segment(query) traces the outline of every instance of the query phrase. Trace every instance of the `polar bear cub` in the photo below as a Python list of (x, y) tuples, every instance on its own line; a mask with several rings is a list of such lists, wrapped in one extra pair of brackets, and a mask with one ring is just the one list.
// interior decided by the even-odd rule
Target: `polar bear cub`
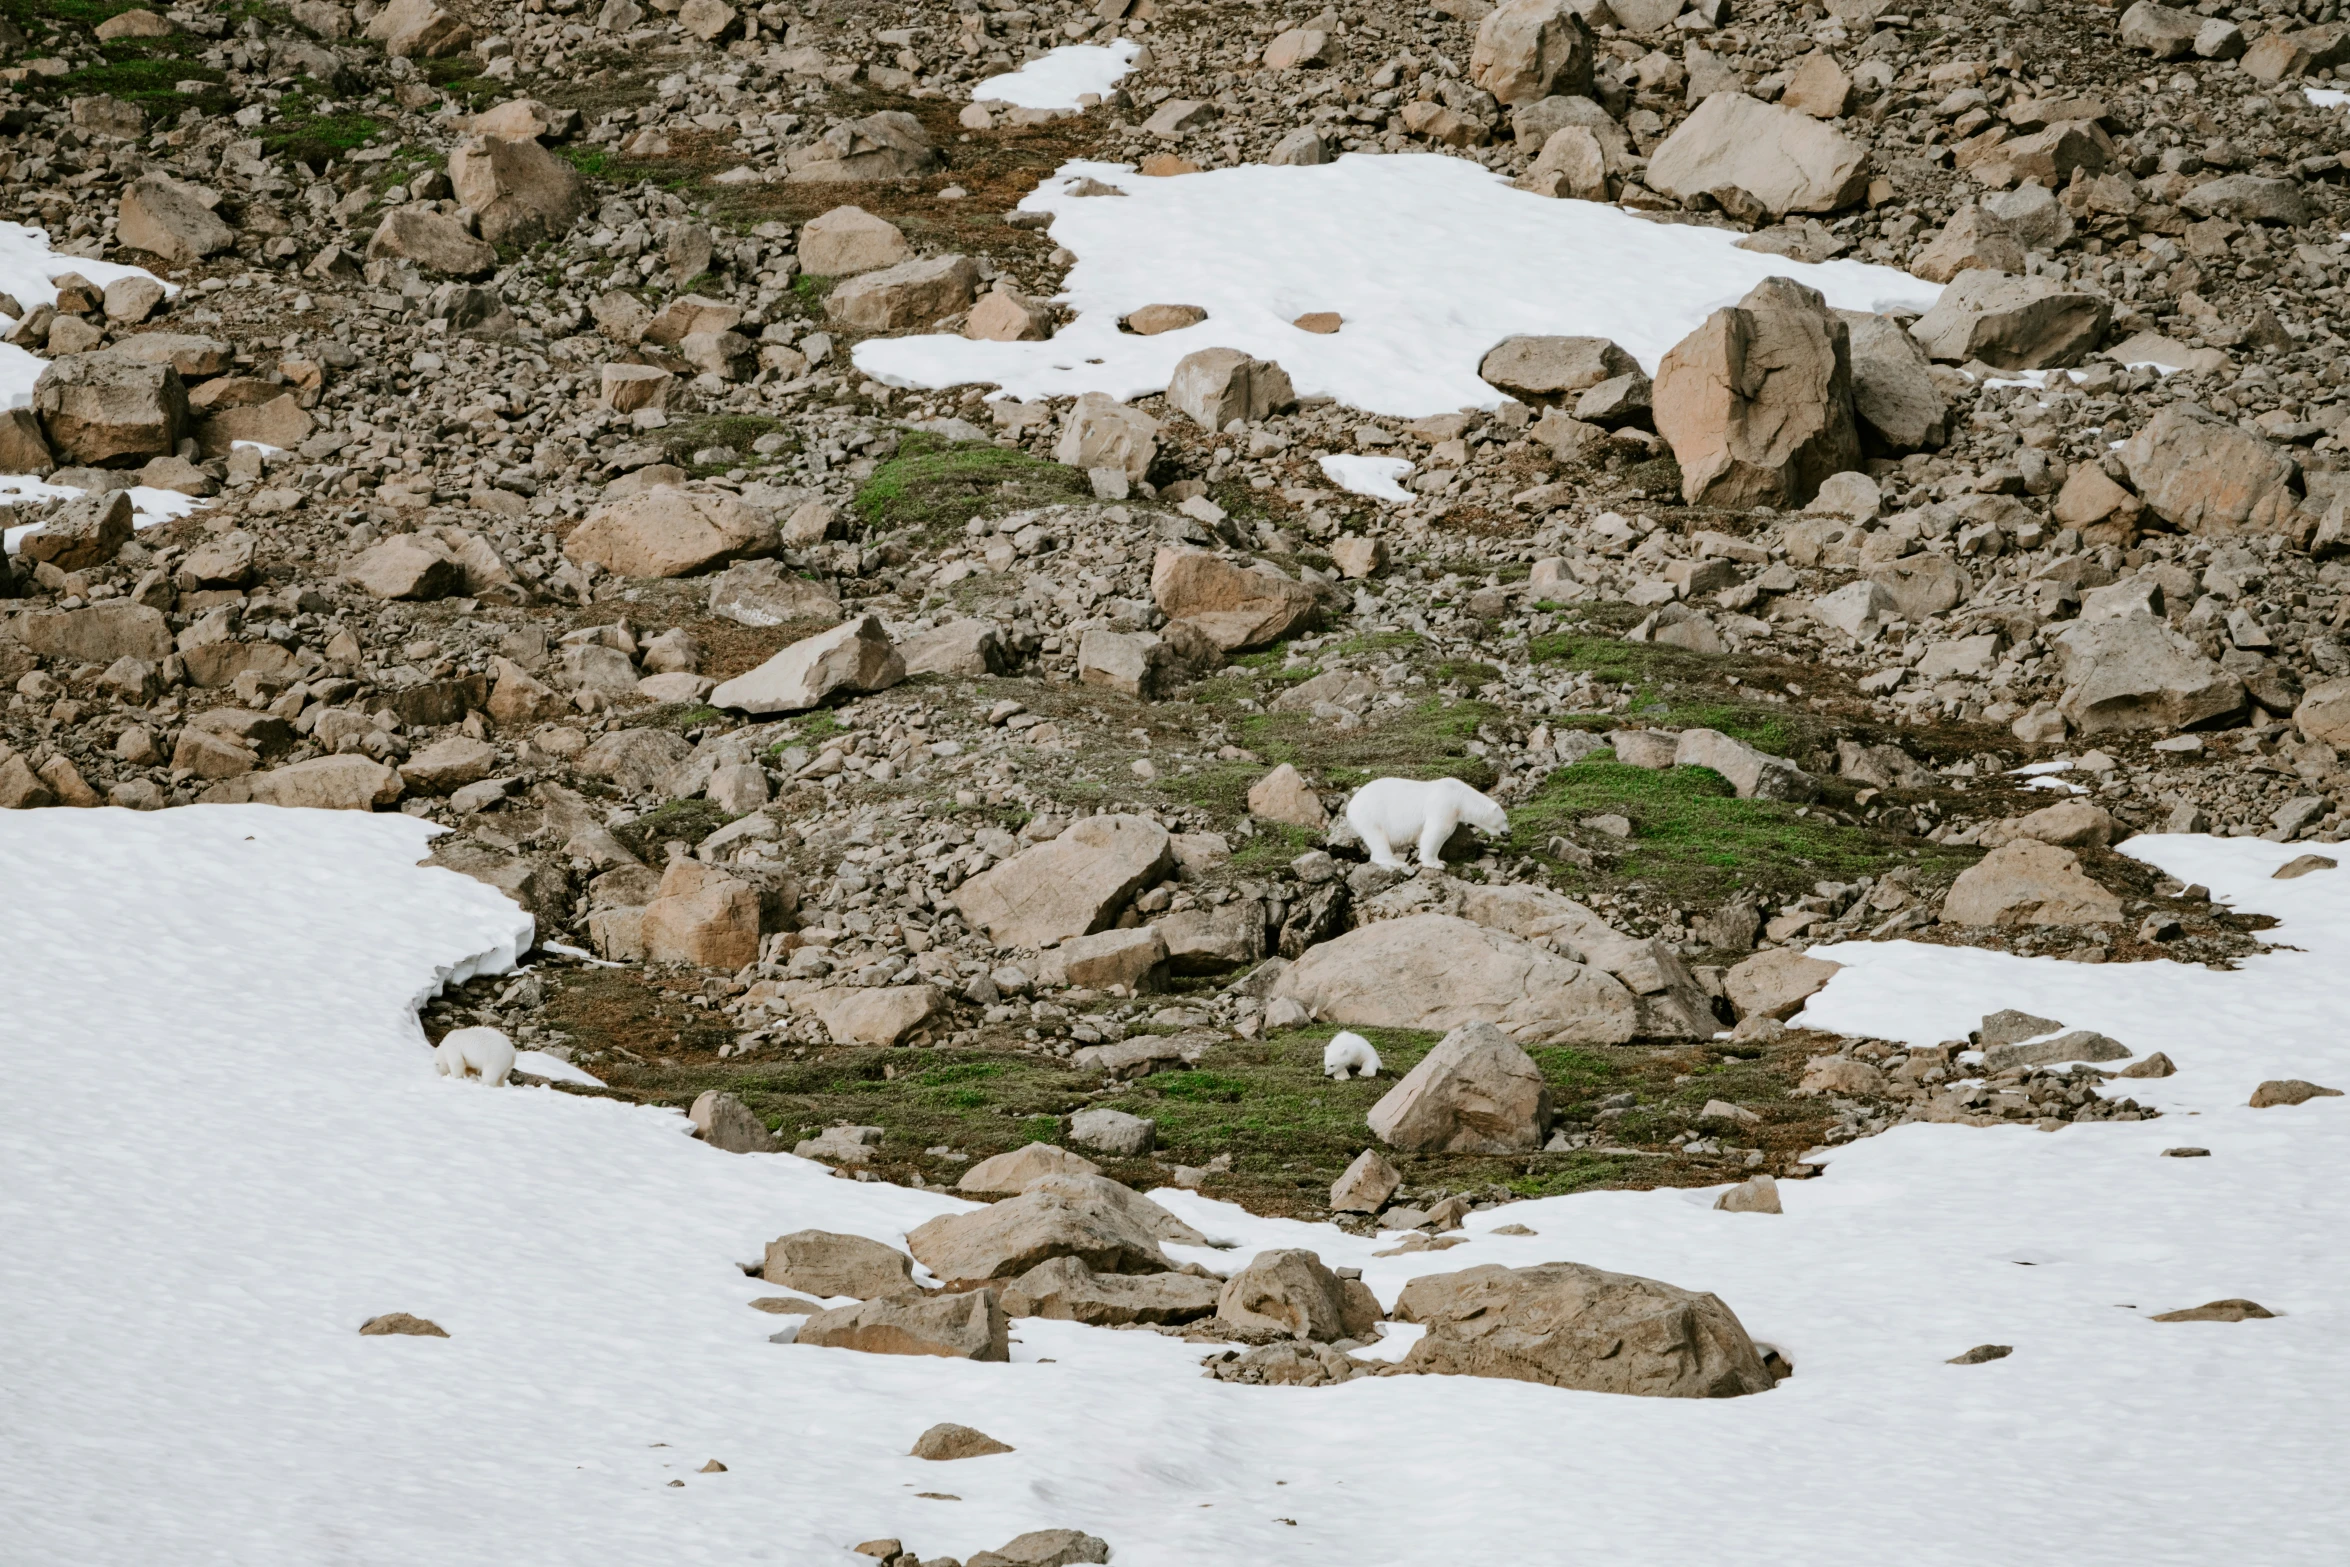
[(1383, 1063), (1368, 1040), (1350, 1031), (1340, 1031), (1326, 1046), (1323, 1058), (1323, 1069), (1326, 1076), (1342, 1080), (1351, 1075), (1367, 1078), (1377, 1076)]
[(472, 1026), (451, 1031), (434, 1050), (436, 1071), (441, 1075), (461, 1080), (475, 1076), (489, 1086), (503, 1086), (516, 1063), (516, 1050), (507, 1035), (494, 1027)]
[(1416, 843), (1420, 865), (1441, 870), (1441, 848), (1463, 821), (1497, 837), (1508, 832), (1508, 821), (1502, 808), (1487, 796), (1457, 779), (1445, 778), (1423, 781), (1383, 777), (1361, 787), (1346, 804), (1346, 819), (1365, 844), (1373, 864), (1401, 869), (1405, 862), (1397, 856), (1396, 846)]

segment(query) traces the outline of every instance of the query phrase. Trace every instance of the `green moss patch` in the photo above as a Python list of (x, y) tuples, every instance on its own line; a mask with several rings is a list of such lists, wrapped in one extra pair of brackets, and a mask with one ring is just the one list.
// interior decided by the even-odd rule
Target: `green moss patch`
[(911, 432), (902, 439), (898, 451), (860, 487), (852, 504), (857, 514), (874, 532), (912, 530), (935, 542), (974, 518), (1086, 498), (1091, 492), (1083, 473), (1035, 458), (1023, 451), (979, 443), (949, 443), (925, 432)]

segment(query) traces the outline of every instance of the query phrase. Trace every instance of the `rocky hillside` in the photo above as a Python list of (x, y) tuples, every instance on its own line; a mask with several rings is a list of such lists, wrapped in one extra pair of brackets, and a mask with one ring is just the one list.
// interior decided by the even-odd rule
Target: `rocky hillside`
[[(0, 262), (10, 286), (0, 449), (13, 551), (0, 578), (0, 806), (159, 809), (220, 802), (403, 811), (448, 825), (436, 861), (505, 890), (536, 916), (546, 959), (529, 977), (453, 991), (428, 1022), (495, 1022), (629, 1097), (685, 1105), (714, 1090), (846, 1172), (933, 1183), (1092, 1113), (1103, 1168), (1319, 1214), (1388, 1084), (1321, 1077), (1331, 1027), (1356, 1024), (1400, 1072), (1464, 1022), (1499, 1022), (1545, 1079), (1540, 1136), (1396, 1145), (1403, 1205), (1803, 1170), (1805, 1150), (1912, 1118), (2070, 1120), (2138, 1112), (2067, 1058), (1940, 1059), (1782, 1025), (1830, 971), (1811, 945), (1900, 936), (2102, 962), (2231, 962), (2260, 926), (2109, 848), (2166, 829), (2337, 842), (2350, 726), (2341, 320), (2348, 25), (2330, 0), (2181, 11), (2018, 1), (1907, 15), (1876, 1), (1523, 0), (1282, 10), (1262, 4), (733, 5), (703, 0), (128, 5), (0, 0)], [(1349, 153), (1461, 159), (1535, 203), (1596, 204), (1787, 269), (1677, 328), (1653, 365), (1601, 337), (1515, 333), (1478, 348), (1479, 405), (1410, 419), (1349, 407), (1272, 360), (1204, 341), (1151, 396), (1004, 396), (996, 383), (890, 385), (858, 366), (862, 344), (945, 333), (1011, 356), (1072, 327), (1071, 252), (1038, 195), (1121, 197), (1119, 185), (1261, 165), (1302, 181)], [(1508, 810), (1506, 834), (1460, 833), (1441, 873), (1372, 866), (1341, 811), (1375, 777), (1463, 779)], [(1861, 261), (1943, 287), (1923, 314), (1830, 308), (1824, 292)], [(1378, 247), (1449, 255), (1463, 296), (1479, 290), (1479, 234), (1395, 230)], [(1216, 327), (1180, 295), (1125, 307), (1133, 338)], [(1056, 108), (990, 79), (1095, 73)], [(1319, 339), (1354, 323), (1310, 308), (1293, 323)]]

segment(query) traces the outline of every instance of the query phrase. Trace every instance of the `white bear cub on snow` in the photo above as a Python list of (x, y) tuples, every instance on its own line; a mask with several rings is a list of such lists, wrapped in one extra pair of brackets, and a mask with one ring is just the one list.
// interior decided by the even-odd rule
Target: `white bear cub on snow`
[(1368, 1040), (1350, 1031), (1340, 1031), (1326, 1046), (1323, 1058), (1323, 1070), (1328, 1077), (1343, 1079), (1351, 1075), (1367, 1078), (1377, 1076), (1383, 1063)]
[(1422, 781), (1383, 777), (1362, 786), (1347, 803), (1345, 816), (1368, 850), (1373, 864), (1391, 868), (1404, 868), (1395, 846), (1417, 843), (1419, 864), (1441, 870), (1441, 849), (1460, 823), (1465, 821), (1495, 837), (1508, 833), (1508, 821), (1502, 808), (1488, 797), (1458, 779), (1446, 778)]
[(439, 1074), (461, 1080), (475, 1076), (489, 1086), (503, 1086), (516, 1062), (516, 1050), (507, 1035), (495, 1028), (475, 1026), (452, 1030), (434, 1050), (436, 1070)]

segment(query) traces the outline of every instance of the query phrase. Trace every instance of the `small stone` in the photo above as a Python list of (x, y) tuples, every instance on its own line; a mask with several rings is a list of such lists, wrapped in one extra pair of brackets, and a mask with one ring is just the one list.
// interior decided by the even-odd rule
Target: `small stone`
[(1774, 1177), (1766, 1173), (1759, 1173), (1723, 1193), (1714, 1205), (1718, 1212), (1778, 1214), (1783, 1212)]
[(2210, 1156), (2210, 1150), (2206, 1148), (2187, 1146), (2162, 1149), (2162, 1157), (2185, 1158), (2201, 1158)]
[(363, 1336), (403, 1335), (448, 1338), (449, 1334), (434, 1322), (403, 1312), (395, 1312), (374, 1317), (362, 1324), (358, 1331)]
[(2296, 1079), (2265, 1080), (2256, 1088), (2249, 1101), (2249, 1108), (2263, 1108), (2299, 1105), (2317, 1097), (2342, 1097), (2344, 1091)]
[(1003, 1443), (971, 1427), (952, 1423), (939, 1423), (925, 1430), (917, 1439), (911, 1451), (911, 1456), (932, 1461), (949, 1461), (1016, 1451), (1011, 1445)]
[(2279, 867), (2272, 875), (2272, 880), (2296, 879), (2316, 871), (2338, 868), (2339, 860), (2317, 854), (2303, 854)]
[(1981, 1344), (1949, 1359), (1946, 1363), (1956, 1365), (1977, 1365), (2006, 1358), (2013, 1353), (2013, 1346), (1994, 1344)]
[(2203, 1305), (2154, 1315), (2150, 1320), (2158, 1322), (2240, 1322), (2248, 1320), (2273, 1318), (2276, 1314), (2255, 1302), (2241, 1297), (2211, 1301)]

